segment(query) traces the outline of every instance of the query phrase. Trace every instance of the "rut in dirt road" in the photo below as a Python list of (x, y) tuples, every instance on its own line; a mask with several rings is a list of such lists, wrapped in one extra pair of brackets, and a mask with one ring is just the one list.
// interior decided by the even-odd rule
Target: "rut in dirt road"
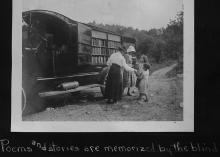
[[(118, 104), (114, 105), (110, 104), (106, 104), (104, 99), (95, 100), (93, 101), (89, 100), (86, 102), (81, 102), (66, 105), (62, 107), (51, 109), (53, 110), (46, 110), (40, 113), (38, 113), (24, 117), (23, 119), (29, 121), (179, 121), (183, 120), (183, 109), (179, 105), (180, 102), (182, 102), (182, 80), (179, 80), (179, 78), (168, 78), (164, 75), (174, 68), (178, 64), (173, 64), (173, 65), (160, 69), (151, 74), (149, 78), (149, 102), (140, 103), (137, 101), (138, 95), (138, 91), (134, 92), (134, 96), (128, 96), (124, 95), (122, 99)], [(91, 92), (98, 93), (101, 97), (100, 89), (95, 87)]]
[(166, 73), (173, 69), (173, 68), (177, 66), (177, 63), (176, 63), (172, 65), (158, 70), (152, 73), (150, 77), (150, 79), (156, 78), (157, 79), (164, 78)]
[(151, 120), (168, 120), (177, 121), (182, 120), (183, 116), (182, 109), (179, 105), (182, 101), (183, 97), (183, 80), (178, 80), (180, 79), (175, 77), (173, 78), (168, 78), (166, 77), (166, 73), (170, 71), (177, 66), (177, 64), (173, 64), (173, 65), (160, 69), (152, 73), (149, 79), (149, 90), (150, 102), (154, 107), (153, 106), (155, 114), (156, 112), (156, 117)]

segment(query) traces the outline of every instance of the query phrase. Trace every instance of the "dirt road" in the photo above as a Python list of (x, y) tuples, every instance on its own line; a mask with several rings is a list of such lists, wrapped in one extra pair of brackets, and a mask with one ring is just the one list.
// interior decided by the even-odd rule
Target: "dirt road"
[(45, 111), (24, 117), (23, 116), (23, 120), (32, 121), (91, 121), (179, 121), (183, 120), (183, 110), (180, 104), (183, 100), (183, 82), (182, 77), (167, 78), (165, 75), (166, 73), (176, 66), (176, 64), (158, 70), (153, 73), (152, 74), (149, 79), (149, 102), (139, 103), (137, 99), (138, 95), (137, 89), (133, 96), (123, 96), (122, 100), (116, 105), (112, 105), (106, 104), (104, 98), (103, 100), (99, 88), (94, 88), (84, 92), (90, 94), (95, 95), (95, 99), (90, 99), (86, 101), (80, 101), (80, 100), (75, 103), (68, 103), (61, 107), (53, 108), (47, 108)]

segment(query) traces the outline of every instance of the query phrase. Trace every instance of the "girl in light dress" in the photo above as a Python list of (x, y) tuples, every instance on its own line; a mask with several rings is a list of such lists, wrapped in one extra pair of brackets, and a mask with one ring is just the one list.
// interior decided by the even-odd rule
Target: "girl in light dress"
[(137, 85), (139, 92), (139, 100), (142, 102), (148, 102), (148, 88), (149, 84), (148, 86), (149, 75), (150, 65), (146, 63), (142, 64), (140, 64), (137, 73), (138, 80)]

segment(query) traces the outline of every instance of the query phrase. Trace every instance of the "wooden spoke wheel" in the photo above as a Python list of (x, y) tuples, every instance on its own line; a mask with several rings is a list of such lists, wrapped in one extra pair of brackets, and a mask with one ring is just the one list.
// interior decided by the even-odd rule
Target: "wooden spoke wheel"
[(100, 84), (103, 86), (100, 86), (100, 89), (103, 96), (105, 96), (105, 90), (106, 82), (108, 74), (108, 72), (109, 68), (107, 67), (103, 68), (103, 69), (100, 73)]
[(45, 109), (45, 107), (46, 107), (43, 99), (38, 95), (38, 91), (37, 87), (31, 86), (32, 88), (28, 89), (30, 90), (23, 88), (22, 91), (22, 115), (24, 116), (30, 114), (36, 113), (41, 111)]

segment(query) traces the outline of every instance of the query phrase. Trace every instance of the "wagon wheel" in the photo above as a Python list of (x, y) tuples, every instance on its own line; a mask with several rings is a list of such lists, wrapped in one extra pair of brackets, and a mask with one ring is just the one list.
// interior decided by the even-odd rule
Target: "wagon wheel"
[(28, 89), (25, 90), (25, 88), (22, 89), (22, 116), (23, 116), (39, 112), (45, 109), (46, 106), (45, 105), (44, 101), (38, 94), (38, 88), (40, 88), (36, 86), (32, 86), (30, 87), (34, 87), (30, 89), (32, 90)]
[(103, 69), (100, 73), (100, 80), (99, 80), (101, 85), (100, 88), (102, 95), (105, 96), (105, 90), (106, 82), (108, 74), (108, 72), (109, 68), (107, 67), (103, 68)]
[(101, 92), (104, 97), (105, 95), (105, 89), (107, 77), (107, 75), (106, 75), (102, 84), (102, 86), (100, 86)]

